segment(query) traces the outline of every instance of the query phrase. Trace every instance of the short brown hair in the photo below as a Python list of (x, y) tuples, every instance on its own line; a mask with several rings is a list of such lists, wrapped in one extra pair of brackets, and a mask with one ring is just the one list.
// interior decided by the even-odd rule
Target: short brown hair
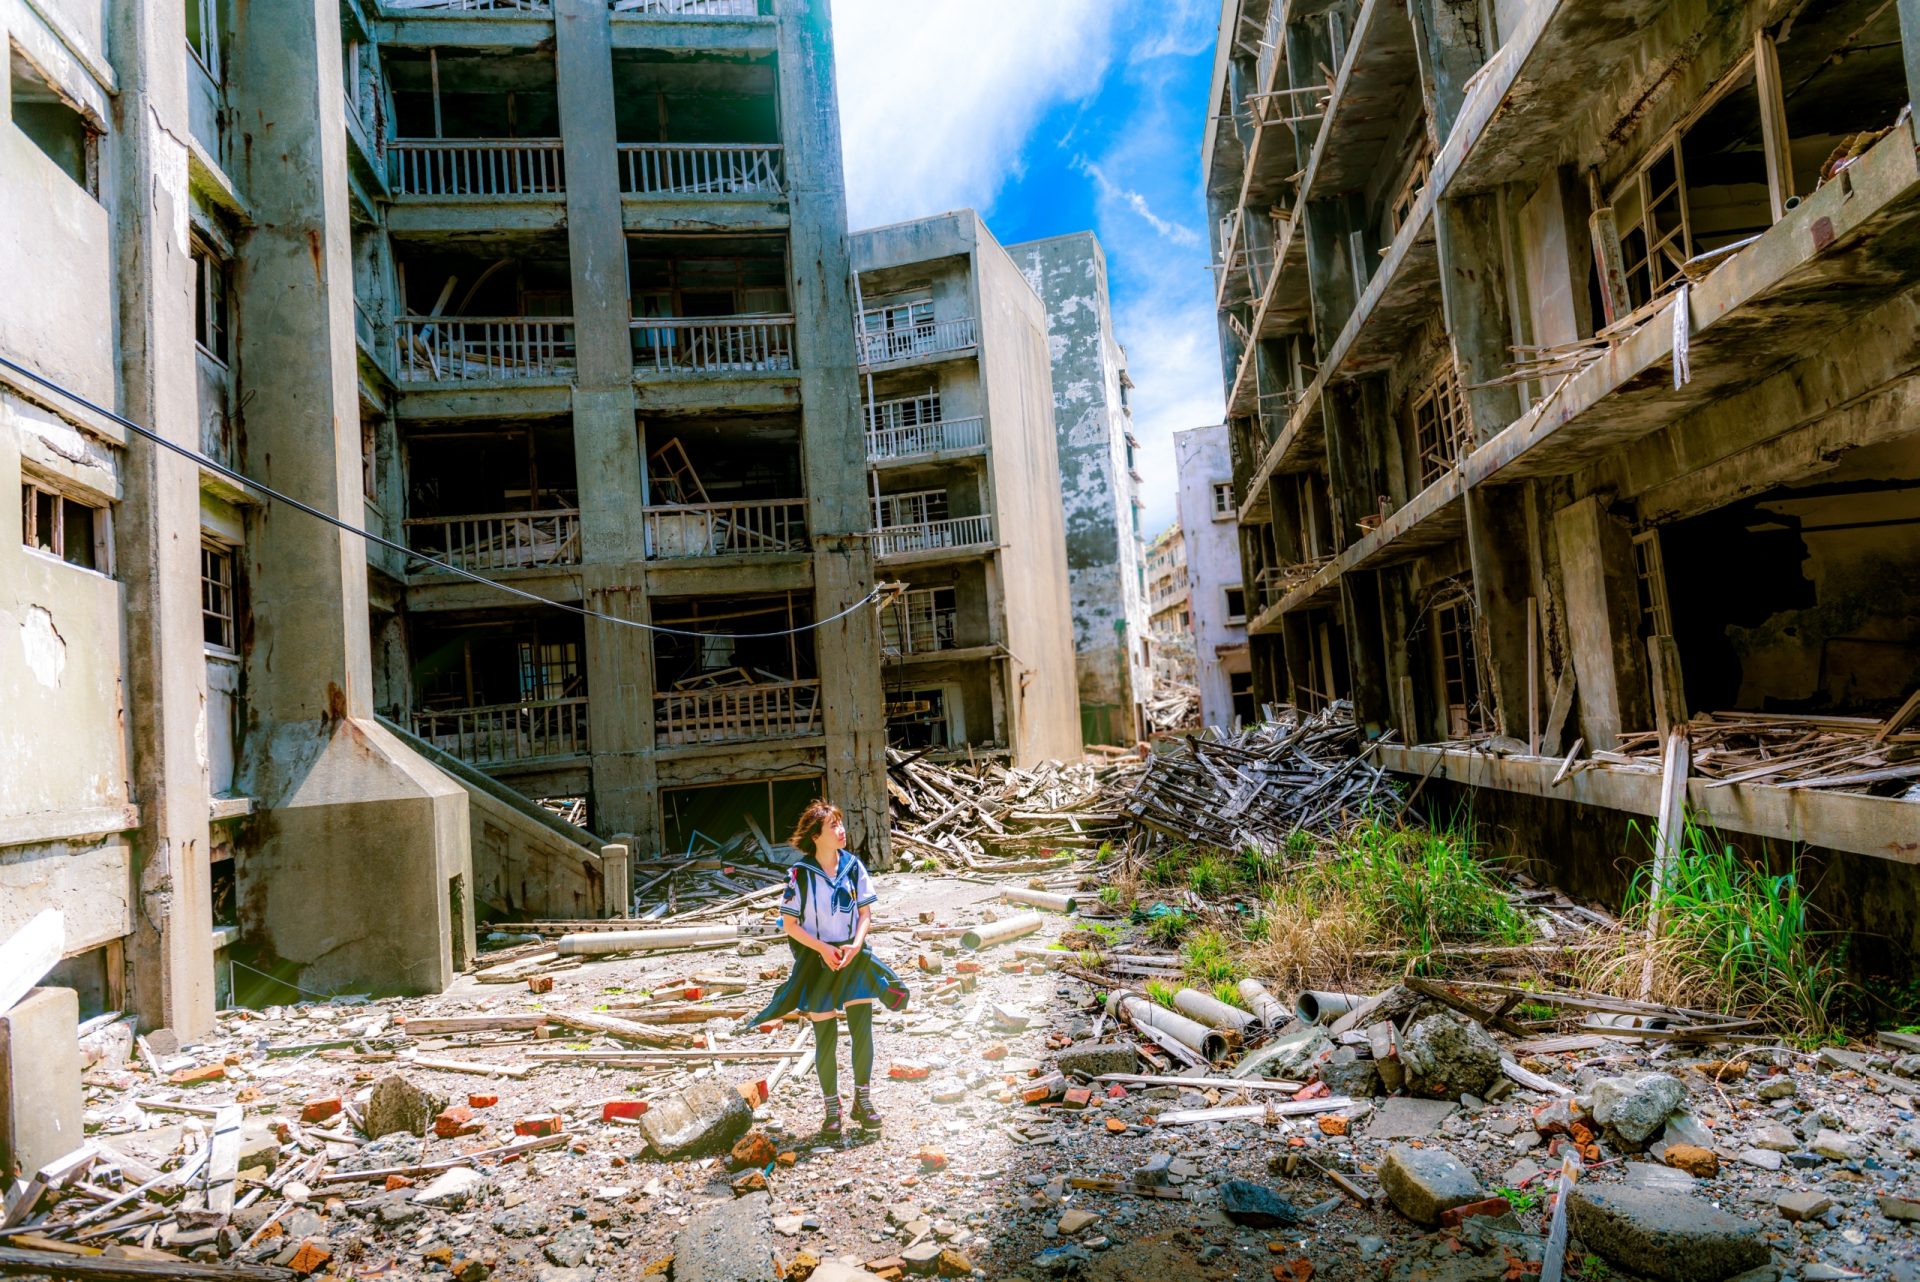
[(832, 821), (843, 821), (843, 814), (838, 806), (824, 799), (815, 799), (803, 810), (789, 839), (789, 844), (808, 854), (814, 853), (813, 842)]

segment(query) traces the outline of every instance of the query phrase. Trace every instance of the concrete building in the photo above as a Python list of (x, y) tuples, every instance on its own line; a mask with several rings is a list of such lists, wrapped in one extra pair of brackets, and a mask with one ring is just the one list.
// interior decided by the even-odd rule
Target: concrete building
[(1137, 438), (1132, 433), (1126, 356), (1114, 332), (1104, 252), (1092, 232), (1079, 232), (1011, 246), (1009, 250), (1045, 303), (1048, 317), (1062, 499), (1064, 506), (1082, 731), (1087, 743), (1132, 743), (1146, 732), (1145, 702), (1153, 688)]
[(1194, 681), (1200, 691), (1202, 724), (1229, 727), (1237, 717), (1249, 724), (1256, 718), (1247, 632), (1247, 606), (1227, 427), (1216, 425), (1183, 430), (1173, 434), (1178, 489), (1177, 501), (1191, 603), (1191, 634), (1195, 668)]
[[(0, 663), (0, 934), (49, 905), (63, 910), (68, 959), (52, 980), (78, 990), (83, 1010), (121, 1008), (190, 1037), (207, 1031), (230, 974), (247, 997), (441, 988), (472, 953), (477, 911), (584, 917), (625, 911), (629, 855), (528, 800), (584, 796), (592, 832), (628, 834), (649, 855), (713, 812), (775, 824), (817, 790), (847, 805), (855, 842), (886, 863), (877, 627), (872, 609), (775, 641), (709, 637), (828, 620), (872, 592), (837, 126), (825, 4), (658, 0), (616, 8), (589, 0), (263, 6), (38, 0), (0, 8), (11, 60), (0, 146), (0, 356), (205, 458), (181, 458), (29, 376), (0, 367), (0, 464), (22, 487), (0, 539), (0, 631), (24, 661)], [(236, 483), (224, 467), (468, 573), (436, 571)], [(653, 634), (504, 595), (499, 585), (695, 635)]]
[(1186, 541), (1178, 521), (1159, 534), (1148, 544), (1146, 553), (1149, 605), (1149, 628), (1153, 672), (1156, 688), (1170, 682), (1192, 684), (1195, 678), (1191, 623), (1191, 607)]
[(1082, 755), (1074, 698), (1074, 664), (1045, 307), (972, 209), (856, 232), (852, 243), (863, 309), (859, 325), (877, 575), (904, 588), (881, 615), (887, 738), (896, 747), (965, 757), (970, 751), (1005, 750), (1019, 766)]
[[(1569, 890), (1615, 893), (1628, 829), (1660, 806), (1658, 766), (1603, 759), (1561, 779), (1561, 760), (1578, 739), (1588, 755), (1700, 713), (1743, 712), (1870, 728), (1920, 685), (1920, 420), (1908, 408), (1920, 390), (1920, 168), (1909, 109), (1920, 70), (1920, 9), (1861, 0), (1778, 3), (1582, 3), (1348, 0), (1312, 6), (1225, 0), (1203, 154), (1215, 226), (1221, 330), (1257, 697), (1308, 703), (1351, 697), (1368, 734), (1398, 736), (1379, 758), (1446, 791), (1471, 789), (1477, 813), (1527, 852), (1555, 851)], [(1747, 848), (1803, 842), (1818, 866), (1820, 897), (1863, 932), (1910, 947), (1920, 929), (1911, 876), (1920, 811), (1900, 773), (1851, 788), (1798, 788), (1765, 779), (1685, 788), (1685, 803)]]

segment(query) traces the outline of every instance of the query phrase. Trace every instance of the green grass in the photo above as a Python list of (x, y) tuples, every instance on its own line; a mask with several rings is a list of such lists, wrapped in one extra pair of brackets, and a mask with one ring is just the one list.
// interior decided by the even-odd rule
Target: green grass
[(1540, 1203), (1539, 1193), (1516, 1188), (1512, 1186), (1503, 1185), (1494, 1188), (1494, 1194), (1505, 1199), (1515, 1212), (1527, 1212), (1536, 1209)]
[(1155, 1003), (1171, 1009), (1177, 989), (1174, 985), (1160, 980), (1149, 980), (1145, 986), (1146, 996)]
[(1100, 887), (1097, 893), (1097, 897), (1100, 903), (1110, 908), (1120, 907), (1122, 895), (1121, 889), (1117, 885), (1109, 884)]
[(1225, 862), (1216, 856), (1210, 854), (1199, 857), (1187, 869), (1187, 883), (1195, 894), (1209, 898), (1219, 895), (1229, 887), (1232, 874)]
[(1149, 941), (1163, 947), (1171, 947), (1179, 943), (1193, 924), (1190, 916), (1182, 910), (1176, 909), (1148, 920), (1146, 931)]
[(1217, 928), (1208, 927), (1194, 932), (1185, 939), (1181, 947), (1183, 971), (1188, 981), (1199, 987), (1210, 988), (1233, 980), (1237, 969), (1233, 957), (1233, 942)]
[(1450, 940), (1469, 939), (1517, 945), (1531, 939), (1531, 927), (1505, 896), (1500, 885), (1472, 850), (1471, 830), (1465, 826), (1437, 829), (1404, 828), (1369, 820), (1340, 835), (1331, 859), (1310, 867), (1302, 876), (1311, 895), (1343, 898), (1416, 954), (1427, 954)]
[(1170, 886), (1179, 884), (1183, 875), (1182, 871), (1188, 852), (1184, 847), (1176, 847), (1158, 856), (1146, 868), (1144, 878), (1149, 884), (1159, 886)]
[(1224, 981), (1215, 985), (1212, 991), (1214, 998), (1223, 1003), (1243, 1010), (1248, 1009), (1238, 990), (1237, 984), (1231, 981)]

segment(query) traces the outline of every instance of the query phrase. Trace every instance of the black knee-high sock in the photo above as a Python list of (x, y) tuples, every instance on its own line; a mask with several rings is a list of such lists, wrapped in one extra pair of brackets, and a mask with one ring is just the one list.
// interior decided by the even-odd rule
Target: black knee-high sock
[(824, 1096), (830, 1098), (837, 1097), (837, 1058), (838, 1024), (837, 1018), (813, 1020), (814, 1045), (816, 1052), (816, 1071)]
[(852, 1042), (851, 1057), (856, 1088), (865, 1088), (870, 1080), (874, 1060), (873, 1025), (872, 1007), (870, 1003), (858, 1003), (846, 1007), (846, 1016)]

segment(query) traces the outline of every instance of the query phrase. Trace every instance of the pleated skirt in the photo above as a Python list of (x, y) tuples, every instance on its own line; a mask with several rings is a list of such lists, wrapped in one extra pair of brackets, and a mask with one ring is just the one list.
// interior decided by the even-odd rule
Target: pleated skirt
[(789, 938), (788, 945), (794, 956), (794, 968), (763, 1010), (746, 1023), (755, 1025), (795, 1011), (811, 1014), (843, 1011), (847, 1002), (871, 998), (894, 1012), (906, 1007), (910, 995), (907, 986), (889, 966), (864, 945), (859, 955), (838, 971), (829, 968), (820, 954)]

